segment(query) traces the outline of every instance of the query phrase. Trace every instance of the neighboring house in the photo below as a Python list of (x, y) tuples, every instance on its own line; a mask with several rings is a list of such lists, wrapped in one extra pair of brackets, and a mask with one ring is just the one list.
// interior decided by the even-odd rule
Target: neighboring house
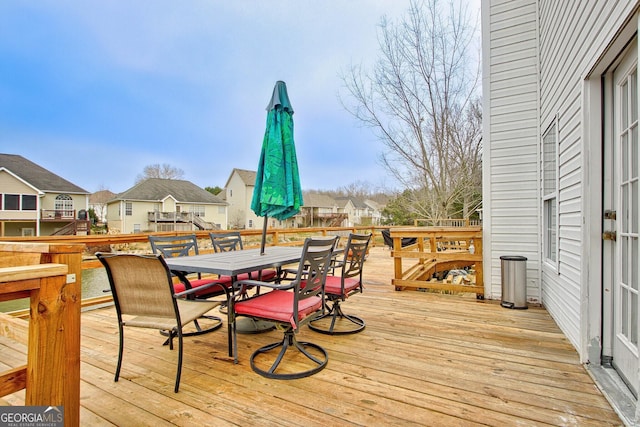
[(528, 258), (526, 288), (529, 301), (545, 307), (601, 384), (627, 384), (633, 394), (621, 386), (617, 395), (608, 390), (607, 394), (627, 422), (634, 423), (636, 410), (640, 413), (636, 397), (640, 391), (640, 351), (638, 347), (640, 324), (640, 198), (638, 130), (638, 55), (639, 1), (488, 0), (482, 2), (483, 60), (483, 247), (486, 297), (498, 299), (501, 295), (501, 255), (522, 255)]
[(340, 226), (345, 227), (352, 226), (355, 224), (359, 225), (358, 210), (355, 205), (353, 200), (348, 197), (337, 197), (333, 199), (334, 203), (337, 207), (337, 210), (341, 217), (337, 217), (330, 226)]
[(98, 222), (106, 223), (107, 203), (111, 200), (115, 198), (116, 194), (108, 190), (102, 190), (92, 193), (89, 197), (89, 209), (93, 209), (96, 216)]
[[(268, 226), (272, 228), (312, 227), (347, 227), (357, 225), (379, 224), (381, 215), (378, 205), (372, 201), (363, 201), (348, 197), (333, 198), (327, 195), (314, 192), (303, 192), (303, 204), (299, 213), (293, 217), (281, 222), (270, 217)], [(226, 195), (225, 200), (229, 203), (228, 212), (229, 221), (228, 228), (241, 229), (262, 229), (263, 217), (258, 217), (251, 209), (251, 204), (256, 177), (256, 172), (242, 169), (233, 169), (225, 186)]]
[(40, 166), (19, 155), (5, 154), (0, 154), (0, 236), (45, 236), (55, 234), (87, 234), (89, 231), (87, 219), (89, 192)]
[(234, 168), (231, 173), (225, 185), (226, 200), (228, 204), (228, 228), (233, 229), (262, 229), (262, 218), (258, 216), (250, 209), (257, 172)]
[(375, 201), (367, 199), (364, 202), (368, 208), (368, 215), (371, 219), (371, 225), (380, 225), (382, 221), (382, 210), (384, 207), (379, 203)]
[(345, 222), (348, 222), (348, 214), (344, 211), (350, 203), (348, 200), (340, 204), (333, 198), (327, 195), (313, 192), (305, 192), (303, 195), (303, 205), (299, 214), (302, 223), (304, 227), (336, 227), (343, 226)]
[[(228, 229), (262, 229), (263, 225), (263, 218), (256, 215), (251, 208), (251, 205), (257, 172), (234, 168), (231, 173), (225, 185), (226, 199), (229, 205)], [(297, 216), (284, 221), (280, 221), (273, 218), (269, 218), (268, 226), (272, 228), (282, 228), (299, 226)]]
[(188, 181), (154, 178), (150, 178), (119, 194), (113, 199), (107, 203), (107, 216), (108, 226), (111, 233), (116, 232), (124, 234), (148, 231), (185, 231), (201, 229), (226, 229), (227, 219), (227, 203), (218, 197)]
[(348, 223), (342, 225), (345, 226), (355, 226), (376, 225), (380, 225), (381, 214), (379, 205), (373, 201), (369, 200), (364, 200), (352, 197), (338, 197), (334, 200), (341, 206), (345, 206), (340, 210), (348, 215)]

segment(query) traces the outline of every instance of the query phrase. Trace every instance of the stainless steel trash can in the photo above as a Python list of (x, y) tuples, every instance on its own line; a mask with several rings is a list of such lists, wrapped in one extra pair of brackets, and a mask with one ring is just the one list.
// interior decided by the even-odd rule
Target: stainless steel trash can
[(522, 256), (500, 256), (501, 262), (502, 307), (514, 309), (527, 309), (526, 294), (526, 264), (527, 258)]

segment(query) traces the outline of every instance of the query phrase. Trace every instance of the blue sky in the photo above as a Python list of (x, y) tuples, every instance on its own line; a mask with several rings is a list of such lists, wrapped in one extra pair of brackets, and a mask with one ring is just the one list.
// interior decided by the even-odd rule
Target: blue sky
[(256, 170), (266, 121), (266, 108), (276, 80), (285, 80), (294, 110), (295, 137), (303, 189), (333, 189), (356, 182), (368, 182), (373, 188), (395, 186), (377, 161), (382, 147), (371, 130), (362, 127), (341, 105), (338, 97), (342, 84), (338, 74), (352, 63), (370, 66), (378, 56), (377, 25), (383, 15), (395, 20), (406, 12), (409, 0), (247, 0), (169, 1), (165, 0), (105, 1), (26, 0), (0, 2), (0, 152), (22, 155), (91, 192), (105, 188), (117, 193), (129, 189), (147, 164), (166, 163), (184, 170), (184, 178), (200, 186), (224, 186), (232, 168)]

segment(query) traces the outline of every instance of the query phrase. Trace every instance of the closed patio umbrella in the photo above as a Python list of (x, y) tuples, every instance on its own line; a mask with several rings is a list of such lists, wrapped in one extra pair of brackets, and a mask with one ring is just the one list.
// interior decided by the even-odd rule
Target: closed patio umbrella
[(256, 215), (264, 217), (263, 231), (261, 245), (261, 254), (264, 254), (268, 216), (284, 221), (298, 213), (303, 202), (293, 132), (293, 110), (287, 92), (286, 84), (282, 81), (278, 81), (275, 85), (271, 99), (267, 108), (268, 113), (266, 125), (251, 206)]

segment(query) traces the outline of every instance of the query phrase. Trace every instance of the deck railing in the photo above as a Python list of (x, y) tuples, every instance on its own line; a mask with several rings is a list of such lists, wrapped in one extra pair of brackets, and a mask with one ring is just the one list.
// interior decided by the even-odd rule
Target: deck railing
[(69, 426), (79, 426), (80, 398), (80, 318), (81, 296), (81, 261), (84, 245), (36, 243), (0, 243), (0, 301), (30, 297), (29, 321), (0, 313), (0, 334), (27, 345), (27, 365), (0, 373), (0, 397), (25, 389), (25, 406), (64, 406), (64, 425)]
[[(421, 289), (425, 288), (458, 291), (475, 292), (480, 296), (484, 295), (482, 261), (482, 227), (391, 227), (392, 237), (399, 240), (403, 237), (419, 237), (418, 242), (415, 246), (395, 249), (390, 253), (395, 260), (395, 278), (392, 284), (398, 289)], [(82, 265), (82, 269), (98, 268), (102, 265), (90, 255), (93, 249), (109, 250), (109, 246), (125, 251), (134, 249), (138, 244), (147, 246), (149, 233), (76, 236), (16, 237), (3, 237), (0, 241), (13, 240), (24, 242), (82, 243), (88, 247)], [(372, 245), (383, 245), (381, 231), (390, 227), (368, 226), (344, 227), (284, 228), (267, 230), (267, 245), (291, 246), (302, 245), (304, 238), (312, 236), (347, 235), (351, 232), (358, 233), (372, 233), (374, 237)], [(431, 281), (430, 275), (444, 270), (475, 264), (475, 286), (471, 286), (464, 280), (460, 283), (439, 283)], [(240, 230), (246, 248), (259, 247), (262, 230), (258, 229)], [(151, 233), (162, 236), (196, 234), (197, 238), (208, 241), (210, 231), (172, 231)], [(471, 239), (474, 243), (474, 253), (470, 253), (468, 249)], [(201, 247), (200, 253), (212, 252), (211, 248)], [(416, 261), (408, 267), (403, 266), (403, 258), (406, 265), (407, 260)]]
[(480, 219), (462, 218), (438, 218), (434, 219), (414, 219), (414, 226), (445, 227), (460, 227), (479, 226), (483, 223)]
[(73, 209), (65, 209), (67, 210), (61, 209), (52, 210), (46, 209), (41, 209), (41, 220), (44, 221), (62, 221), (60, 220), (66, 221), (73, 220), (76, 216), (76, 211)]
[[(484, 298), (484, 290), (482, 256), (482, 227), (414, 227), (408, 228), (391, 229), (391, 235), (394, 243), (392, 254), (394, 261), (394, 275), (393, 284), (397, 290), (410, 289), (476, 293), (477, 298)], [(464, 270), (467, 274), (454, 275), (438, 278), (433, 276), (443, 272), (449, 272), (453, 270)], [(403, 247), (401, 246), (402, 238), (417, 238), (416, 243)]]

